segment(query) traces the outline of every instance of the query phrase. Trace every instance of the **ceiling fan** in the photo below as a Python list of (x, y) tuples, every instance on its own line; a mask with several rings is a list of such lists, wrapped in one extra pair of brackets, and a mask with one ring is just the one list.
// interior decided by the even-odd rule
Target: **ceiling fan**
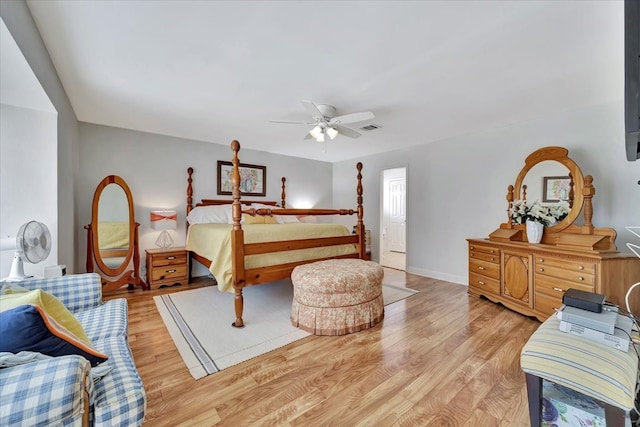
[(304, 139), (314, 139), (319, 142), (324, 142), (327, 135), (332, 141), (338, 134), (353, 138), (361, 137), (360, 133), (342, 125), (371, 120), (376, 116), (371, 112), (364, 112), (352, 113), (344, 115), (336, 116), (336, 107), (326, 104), (316, 104), (310, 101), (303, 100), (302, 103), (307, 112), (311, 114), (313, 121), (307, 122), (269, 120), (273, 123), (297, 124), (312, 125), (313, 127), (307, 134)]

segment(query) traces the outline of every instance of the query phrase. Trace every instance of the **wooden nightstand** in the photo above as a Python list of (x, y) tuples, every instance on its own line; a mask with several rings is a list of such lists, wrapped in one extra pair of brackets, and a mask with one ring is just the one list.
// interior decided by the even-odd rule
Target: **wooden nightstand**
[(147, 282), (152, 289), (157, 288), (161, 285), (172, 285), (177, 283), (184, 284), (188, 284), (189, 280), (189, 274), (188, 255), (185, 247), (173, 247), (166, 250), (156, 249), (146, 249)]

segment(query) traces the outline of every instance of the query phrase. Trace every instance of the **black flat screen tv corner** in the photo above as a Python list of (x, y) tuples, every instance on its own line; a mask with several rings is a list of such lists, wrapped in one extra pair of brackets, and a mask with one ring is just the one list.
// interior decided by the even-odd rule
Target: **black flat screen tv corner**
[(624, 32), (625, 66), (625, 85), (624, 89), (625, 99), (625, 140), (626, 156), (628, 161), (634, 161), (640, 159), (640, 1), (636, 0), (625, 0), (624, 4), (625, 28)]

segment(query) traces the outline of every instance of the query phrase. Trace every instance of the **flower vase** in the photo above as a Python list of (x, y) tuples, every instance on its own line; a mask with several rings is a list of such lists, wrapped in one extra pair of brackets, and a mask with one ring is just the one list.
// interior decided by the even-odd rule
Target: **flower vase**
[(527, 238), (529, 243), (540, 243), (543, 233), (544, 225), (540, 223), (535, 221), (527, 220), (526, 223), (526, 228)]

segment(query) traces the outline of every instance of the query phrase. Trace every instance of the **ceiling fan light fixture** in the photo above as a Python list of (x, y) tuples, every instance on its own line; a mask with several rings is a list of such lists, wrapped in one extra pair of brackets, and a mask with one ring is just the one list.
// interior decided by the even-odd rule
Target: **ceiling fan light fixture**
[(325, 137), (324, 132), (322, 132), (316, 137), (316, 141), (319, 142), (325, 142)]
[(329, 136), (331, 140), (336, 139), (334, 138), (338, 135), (338, 131), (334, 128), (328, 128), (326, 131), (327, 135)]
[(309, 131), (309, 133), (313, 138), (317, 139), (322, 133), (322, 128), (318, 125), (317, 124), (314, 128)]

